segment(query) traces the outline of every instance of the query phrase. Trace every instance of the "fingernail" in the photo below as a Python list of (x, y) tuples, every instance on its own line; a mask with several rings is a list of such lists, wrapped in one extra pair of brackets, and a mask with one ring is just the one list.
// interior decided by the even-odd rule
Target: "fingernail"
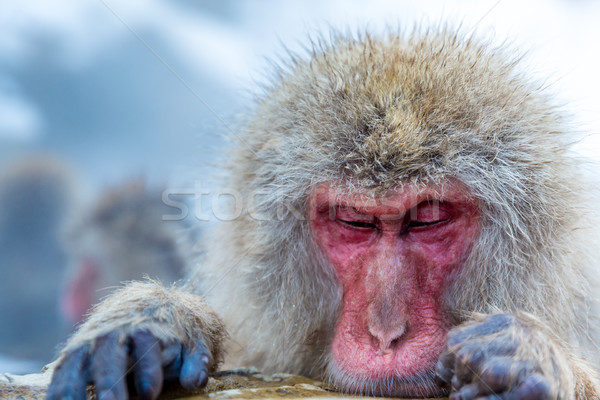
[(206, 386), (208, 382), (208, 376), (206, 372), (204, 371), (202, 371), (199, 376), (198, 381), (198, 385), (197, 383), (198, 388), (202, 388)]
[(154, 391), (152, 386), (149, 382), (145, 381), (141, 381), (138, 385), (137, 389), (138, 395), (141, 399), (151, 399)]

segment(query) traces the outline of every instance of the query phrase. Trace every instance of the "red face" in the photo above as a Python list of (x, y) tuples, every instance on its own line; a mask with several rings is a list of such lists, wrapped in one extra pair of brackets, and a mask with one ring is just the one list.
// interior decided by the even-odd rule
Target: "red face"
[(66, 321), (73, 323), (79, 323), (84, 319), (86, 312), (90, 311), (92, 305), (96, 303), (101, 279), (100, 270), (95, 262), (90, 259), (84, 259), (74, 272), (72, 277), (67, 283), (60, 300), (60, 311)]
[[(430, 187), (393, 192), (384, 198), (370, 199), (360, 195), (345, 195), (326, 185), (319, 187), (310, 198), (310, 216), (312, 232), (319, 246), (333, 265), (343, 291), (343, 305), (336, 329), (332, 347), (332, 374), (346, 390), (401, 396), (432, 396), (440, 394), (437, 390), (414, 382), (431, 381), (436, 363), (445, 343), (446, 333), (451, 327), (441, 302), (451, 273), (461, 267), (468, 255), (479, 229), (477, 204), (462, 184), (452, 181), (441, 187)], [(381, 382), (381, 392), (374, 388), (373, 382)]]

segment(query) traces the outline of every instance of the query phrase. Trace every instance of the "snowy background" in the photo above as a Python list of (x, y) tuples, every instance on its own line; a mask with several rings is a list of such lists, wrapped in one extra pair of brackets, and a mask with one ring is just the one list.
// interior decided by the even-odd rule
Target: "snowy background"
[[(600, 140), (596, 135), (600, 130), (600, 2), (579, 0), (426, 1), (334, 1), (132, 0), (36, 0), (22, 1), (0, 0), (0, 168), (21, 155), (47, 153), (60, 157), (75, 171), (84, 189), (90, 192), (130, 177), (144, 177), (149, 181), (183, 186), (210, 175), (210, 168), (219, 160), (214, 156), (224, 150), (237, 114), (242, 112), (257, 81), (261, 81), (270, 69), (268, 59), (282, 54), (282, 43), (292, 50), (301, 50), (308, 36), (334, 28), (342, 29), (359, 27), (380, 30), (387, 25), (411, 27), (417, 21), (425, 24), (447, 21), (490, 35), (499, 43), (507, 39), (528, 51), (527, 62), (533, 75), (541, 78), (550, 77), (551, 89), (570, 112), (577, 127), (591, 134), (578, 148), (588, 156), (600, 158)], [(0, 363), (0, 370), (23, 371), (23, 364)]]

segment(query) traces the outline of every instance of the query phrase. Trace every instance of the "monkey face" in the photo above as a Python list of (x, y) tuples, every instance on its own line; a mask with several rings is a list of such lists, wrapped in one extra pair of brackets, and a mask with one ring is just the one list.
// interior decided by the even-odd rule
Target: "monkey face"
[(451, 324), (443, 303), (444, 294), (451, 278), (466, 260), (479, 229), (479, 214), (476, 202), (463, 185), (455, 181), (448, 181), (443, 186), (409, 187), (400, 189), (382, 197), (343, 193), (327, 185), (319, 187), (312, 195), (309, 204), (311, 227), (315, 240), (332, 265), (343, 292), (343, 303), (332, 345), (330, 373), (337, 384), (350, 391), (364, 392), (368, 381), (370, 392), (374, 382), (381, 381), (394, 388), (391, 392), (387, 389), (385, 395), (418, 396), (439, 394), (439, 388), (432, 392), (426, 390), (427, 385), (415, 385), (416, 381), (432, 382), (435, 365), (442, 350)]

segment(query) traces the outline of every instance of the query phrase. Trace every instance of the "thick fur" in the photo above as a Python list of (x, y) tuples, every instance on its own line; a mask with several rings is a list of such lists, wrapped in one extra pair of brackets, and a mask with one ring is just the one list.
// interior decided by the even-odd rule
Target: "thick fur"
[[(559, 112), (541, 88), (520, 71), (518, 62), (504, 50), (446, 30), (417, 30), (411, 34), (396, 33), (380, 38), (335, 36), (328, 42), (316, 42), (309, 57), (294, 57), (277, 71), (277, 76), (258, 99), (228, 165), (227, 188), (240, 191), (247, 207), (240, 218), (219, 224), (208, 237), (205, 254), (189, 284), (220, 314), (233, 340), (228, 345), (227, 366), (253, 364), (268, 372), (283, 371), (327, 378), (328, 368), (327, 350), (336, 322), (342, 296), (331, 267), (317, 250), (307, 224), (307, 197), (316, 186), (327, 181), (350, 191), (360, 187), (377, 195), (404, 185), (422, 185), (450, 178), (462, 181), (476, 198), (482, 212), (481, 231), (469, 258), (448, 289), (444, 304), (457, 326), (467, 321), (473, 313), (529, 313), (557, 337), (562, 359), (584, 357), (596, 363), (598, 328), (593, 256), (587, 252), (594, 247), (586, 189), (577, 160), (570, 154), (569, 145), (574, 140)], [(574, 397), (575, 385), (578, 398), (594, 397), (598, 389), (593, 370), (578, 361), (566, 367), (565, 381), (572, 382), (564, 398)], [(171, 318), (174, 330), (194, 332), (193, 319)], [(107, 329), (122, 323), (106, 321), (106, 316), (94, 314), (90, 321)], [(144, 309), (140, 285), (124, 289), (128, 296), (140, 298), (137, 309)], [(80, 331), (69, 347), (92, 335)], [(133, 324), (139, 313), (131, 309), (125, 316)], [(105, 303), (97, 311), (114, 314), (114, 309)]]
[(123, 342), (133, 331), (146, 330), (165, 344), (175, 340), (185, 346), (192, 346), (200, 340), (212, 354), (211, 364), (215, 367), (223, 360), (222, 343), (226, 336), (225, 329), (220, 319), (204, 302), (200, 297), (173, 286), (168, 289), (156, 282), (132, 282), (126, 287), (118, 290), (96, 306), (90, 316), (73, 336), (63, 351), (64, 354), (71, 352), (84, 343), (93, 343), (94, 339), (116, 330)]

